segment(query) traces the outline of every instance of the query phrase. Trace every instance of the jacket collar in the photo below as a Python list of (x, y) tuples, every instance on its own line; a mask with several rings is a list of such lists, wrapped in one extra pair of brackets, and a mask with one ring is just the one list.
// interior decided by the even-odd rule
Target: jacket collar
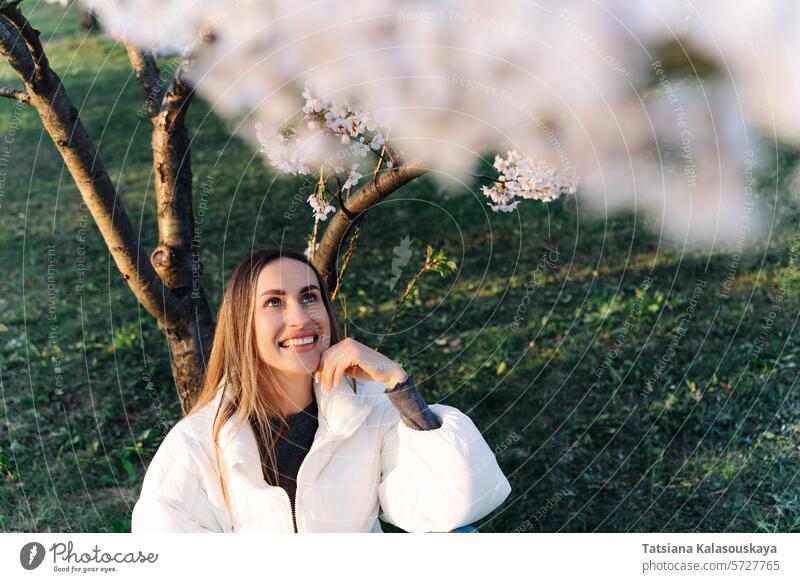
[[(324, 434), (320, 440), (339, 440), (350, 436), (364, 422), (372, 407), (365, 400), (364, 395), (355, 393), (346, 379), (329, 392), (325, 392), (317, 380), (313, 379), (313, 388), (318, 407), (320, 428)], [(239, 464), (245, 464), (261, 473), (258, 448), (254, 432), (248, 423), (235, 423), (229, 420), (220, 431), (220, 448), (227, 464), (231, 468)], [(213, 410), (216, 412), (220, 405), (223, 391), (224, 378), (215, 397)]]

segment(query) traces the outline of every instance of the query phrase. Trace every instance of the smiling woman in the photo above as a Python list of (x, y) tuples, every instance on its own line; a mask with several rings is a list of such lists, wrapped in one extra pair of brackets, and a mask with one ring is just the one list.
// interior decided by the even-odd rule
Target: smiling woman
[(220, 308), (213, 347), (200, 396), (191, 411), (167, 435), (148, 468), (132, 518), (132, 531), (243, 532), (381, 532), (379, 518), (408, 531), (449, 531), (466, 526), (497, 508), (510, 493), (510, 486), (478, 429), (466, 415), (451, 406), (426, 404), (415, 387), (413, 378), (395, 361), (350, 338), (342, 338), (322, 277), (300, 251), (274, 247), (252, 253), (234, 270)]
[(270, 378), (271, 385), (284, 396), (279, 405), (285, 416), (305, 409), (312, 397), (310, 377), (318, 367), (323, 349), (339, 341), (340, 333), (336, 329), (336, 341), (332, 342), (330, 306), (322, 297), (321, 285), (312, 266), (286, 256), (269, 262), (261, 268), (256, 280), (256, 304), (254, 308), (254, 327), (259, 359)]

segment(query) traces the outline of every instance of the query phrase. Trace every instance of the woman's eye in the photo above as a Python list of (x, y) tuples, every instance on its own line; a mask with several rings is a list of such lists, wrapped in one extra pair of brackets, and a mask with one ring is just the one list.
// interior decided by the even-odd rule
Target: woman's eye
[[(277, 307), (281, 305), (281, 301), (278, 297), (274, 297), (265, 301), (264, 306), (267, 307)], [(305, 304), (316, 302), (316, 296), (312, 293), (307, 293), (302, 296), (302, 302), (307, 303)]]

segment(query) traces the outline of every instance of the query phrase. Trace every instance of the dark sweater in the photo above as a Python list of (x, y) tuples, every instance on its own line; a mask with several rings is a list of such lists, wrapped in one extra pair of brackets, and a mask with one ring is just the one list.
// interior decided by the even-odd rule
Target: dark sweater
[[(278, 439), (276, 446), (276, 459), (279, 476), (278, 483), (288, 494), (292, 510), (293, 521), (295, 518), (294, 513), (295, 497), (297, 484), (296, 479), (300, 466), (312, 444), (318, 428), (318, 409), (316, 399), (311, 402), (303, 411), (287, 416), (288, 428)], [(393, 406), (397, 409), (404, 424), (410, 428), (417, 430), (431, 430), (441, 427), (441, 422), (433, 413), (427, 405), (414, 384), (413, 380), (398, 389), (387, 389), (385, 392)], [(273, 485), (271, 473), (264, 462), (262, 469), (266, 483)], [(266, 457), (264, 448), (265, 444), (256, 431), (262, 463)], [(297, 525), (295, 520), (294, 527), (297, 532)]]

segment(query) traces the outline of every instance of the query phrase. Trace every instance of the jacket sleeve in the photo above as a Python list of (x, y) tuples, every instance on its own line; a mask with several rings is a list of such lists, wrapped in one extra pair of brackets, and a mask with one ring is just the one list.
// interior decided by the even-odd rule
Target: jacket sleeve
[(382, 519), (408, 532), (445, 532), (471, 523), (485, 516), (498, 507), (507, 497), (511, 490), (510, 484), (500, 468), (493, 453), (470, 418), (454, 407), (434, 403), (429, 409), (443, 422), (439, 428), (432, 430), (414, 430), (401, 422), (399, 413), (390, 405), (386, 407), (381, 424), (381, 477), (379, 487), (379, 500)]
[(131, 527), (132, 533), (161, 533), (178, 532), (189, 533), (222, 532), (223, 528), (219, 524), (210, 506), (203, 482), (201, 466), (193, 451), (191, 437), (183, 434), (173, 428), (161, 444), (146, 471), (140, 496), (133, 509)]

